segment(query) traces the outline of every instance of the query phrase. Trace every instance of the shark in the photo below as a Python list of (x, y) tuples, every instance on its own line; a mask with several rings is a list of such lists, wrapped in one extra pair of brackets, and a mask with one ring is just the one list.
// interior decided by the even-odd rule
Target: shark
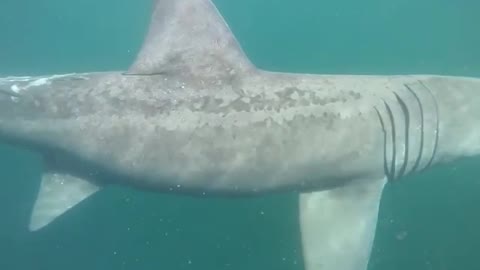
[(214, 196), (237, 197), (262, 196), (283, 192), (295, 192), (299, 199), (299, 229), (305, 270), (367, 270), (375, 234), (382, 191), (387, 184), (424, 171), (437, 165), (480, 154), (480, 78), (433, 75), (330, 75), (274, 72), (258, 68), (250, 61), (214, 3), (209, 0), (153, 0), (150, 24), (143, 43), (130, 68), (121, 71), (76, 73), (38, 76), (10, 76), (0, 78), (0, 142), (39, 153), (43, 158), (43, 170), (38, 195), (33, 206), (29, 229), (35, 231), (45, 227), (73, 207), (99, 191), (113, 185), (123, 185), (140, 190), (204, 198)]

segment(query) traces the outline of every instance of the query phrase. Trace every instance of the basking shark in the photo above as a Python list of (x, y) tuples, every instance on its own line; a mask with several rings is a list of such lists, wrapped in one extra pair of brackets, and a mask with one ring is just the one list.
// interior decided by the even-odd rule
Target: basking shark
[(299, 194), (299, 218), (305, 268), (309, 270), (366, 270), (375, 233), (382, 190), (387, 183), (463, 157), (479, 155), (480, 148), (480, 78), (428, 75), (399, 75), (385, 76), (300, 74), (272, 72), (256, 68), (244, 53), (222, 16), (210, 0), (155, 0), (150, 26), (142, 47), (131, 67), (127, 71), (81, 73), (30, 77), (9, 76), (0, 79), (0, 141), (41, 153), (44, 161), (44, 170), (38, 195), (32, 213), (29, 228), (33, 231), (41, 229), (74, 206), (103, 188), (118, 184), (146, 190), (203, 197), (214, 196), (241, 197), (258, 196), (279, 192), (295, 192)]

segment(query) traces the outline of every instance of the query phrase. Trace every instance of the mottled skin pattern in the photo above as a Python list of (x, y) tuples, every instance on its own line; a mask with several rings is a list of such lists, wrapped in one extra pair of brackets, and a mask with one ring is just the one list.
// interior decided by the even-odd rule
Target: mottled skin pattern
[[(263, 73), (256, 73), (234, 83), (220, 82), (209, 84), (176, 76), (129, 76), (116, 73), (74, 75), (51, 80), (51, 85), (29, 88), (16, 102), (10, 101), (17, 108), (21, 107), (25, 115), (2, 122), (3, 132), (8, 132), (14, 137), (62, 149), (64, 154), (71, 154), (93, 162), (100, 167), (127, 175), (126, 180), (135, 185), (145, 185), (163, 190), (210, 192), (247, 193), (289, 188), (303, 189), (332, 187), (361, 174), (382, 174), (381, 161), (382, 140), (378, 118), (356, 84), (354, 80), (345, 83), (344, 90), (328, 82), (330, 78)], [(343, 132), (345, 125), (356, 126), (369, 136), (360, 138), (349, 130)], [(359, 108), (352, 111), (341, 109), (349, 103)], [(116, 179), (91, 179), (102, 183), (116, 181)], [(362, 159), (364, 155), (377, 157), (366, 162)], [(334, 135), (338, 140), (326, 139)], [(343, 174), (336, 173), (339, 168)]]
[[(198, 194), (248, 194), (289, 189), (304, 190), (319, 190), (341, 185), (354, 179), (377, 179), (385, 175), (395, 178), (421, 169), (435, 161), (468, 154), (449, 144), (450, 126), (458, 129), (459, 123), (438, 122), (440, 114), (446, 119), (456, 112), (441, 113), (460, 102), (465, 102), (460, 112), (471, 110), (466, 99), (480, 83), (475, 79), (421, 76), (376, 77), (372, 76), (331, 76), (272, 73), (254, 70), (249, 76), (239, 76), (227, 81), (206, 81), (167, 75), (140, 76), (106, 73), (73, 74), (60, 77), (45, 77), (48, 83), (36, 86), (28, 86), (43, 77), (30, 78), (22, 83), (11, 77), (0, 82), (4, 90), (16, 85), (20, 89), (18, 98), (2, 97), (2, 115), (0, 127), (3, 136), (29, 146), (41, 145), (43, 149), (57, 150), (50, 156), (52, 169), (61, 170), (66, 160), (86, 160), (91, 174), (89, 180), (104, 184), (122, 181), (135, 186), (153, 188), (160, 190)], [(407, 137), (405, 113), (395, 93), (407, 105), (409, 133)], [(461, 132), (469, 140), (478, 140), (477, 136), (470, 136), (467, 128)], [(395, 160), (392, 151), (393, 133), (395, 137)], [(108, 175), (117, 175), (121, 179), (108, 179)], [(96, 175), (96, 169), (105, 173)], [(392, 121), (396, 129), (392, 134)], [(69, 171), (75, 175), (81, 172)]]

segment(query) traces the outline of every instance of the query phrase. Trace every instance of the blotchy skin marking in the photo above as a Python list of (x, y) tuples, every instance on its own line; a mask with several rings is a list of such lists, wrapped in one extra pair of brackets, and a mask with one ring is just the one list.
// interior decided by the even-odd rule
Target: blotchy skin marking
[[(382, 148), (377, 146), (377, 123), (370, 120), (375, 110), (368, 104), (375, 100), (361, 92), (361, 82), (369, 78), (347, 77), (343, 84), (331, 85), (332, 76), (259, 73), (237, 82), (238, 89), (225, 90), (225, 86), (205, 86), (199, 89), (192, 88), (197, 82), (160, 76), (128, 76), (112, 73), (91, 73), (46, 80), (48, 84), (23, 90), (21, 101), (9, 106), (23, 114), (10, 113), (11, 120), (2, 121), (4, 136), (24, 140), (30, 144), (59, 148), (77, 159), (94, 161), (96, 170), (121, 172), (130, 176), (122, 179), (135, 185), (153, 187), (163, 190), (178, 189), (177, 184), (185, 191), (240, 193), (281, 190), (289, 188), (304, 189), (326, 188), (347, 181), (356, 172), (351, 169), (357, 166), (363, 167), (361, 156), (368, 155), (375, 159), (365, 161), (376, 164)], [(345, 126), (358, 127), (368, 133), (367, 140), (349, 137), (353, 134), (341, 130)], [(345, 174), (334, 175), (330, 166), (345, 158), (347, 162), (339, 165)], [(342, 144), (344, 140), (350, 141), (350, 148)], [(337, 137), (338, 141), (327, 141), (328, 137)], [(29, 85), (31, 81), (25, 81), (18, 86)], [(141, 93), (129, 89), (143, 89)], [(359, 174), (368, 173), (361, 168)], [(103, 182), (111, 179), (94, 179)], [(380, 169), (373, 174), (383, 174)], [(333, 151), (339, 155), (328, 155)], [(383, 80), (374, 83), (382, 85)], [(34, 82), (40, 78), (30, 78)]]

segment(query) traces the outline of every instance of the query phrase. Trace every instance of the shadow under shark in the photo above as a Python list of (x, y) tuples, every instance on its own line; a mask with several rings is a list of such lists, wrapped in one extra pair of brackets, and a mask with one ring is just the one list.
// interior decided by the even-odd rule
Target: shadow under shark
[(112, 184), (121, 184), (154, 191), (203, 196), (258, 196), (275, 192), (296, 191), (300, 194), (299, 214), (305, 266), (307, 270), (366, 270), (374, 237), (381, 194), (386, 183), (429, 168), (433, 165), (480, 154), (480, 80), (475, 78), (425, 75), (395, 76), (317, 75), (268, 72), (255, 67), (245, 55), (221, 15), (210, 0), (156, 0), (154, 6), (150, 27), (142, 48), (130, 69), (125, 72), (99, 72), (30, 77), (0, 77), (0, 140), (41, 153), (45, 164), (40, 189), (33, 210), (29, 228), (34, 231), (45, 226), (74, 206), (101, 189)]

